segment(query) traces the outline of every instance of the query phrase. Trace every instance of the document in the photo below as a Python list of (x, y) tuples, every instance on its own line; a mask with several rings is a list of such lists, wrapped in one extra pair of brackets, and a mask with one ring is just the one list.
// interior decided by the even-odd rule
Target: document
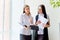
[(46, 24), (48, 21), (49, 20), (43, 17), (44, 16), (39, 16), (38, 22), (39, 20), (43, 23)]
[(43, 17), (44, 16), (39, 16), (39, 17), (38, 21), (42, 21), (40, 22), (42, 23), (38, 24), (39, 29), (44, 29), (43, 23), (44, 24), (46, 24), (48, 21), (49, 20)]

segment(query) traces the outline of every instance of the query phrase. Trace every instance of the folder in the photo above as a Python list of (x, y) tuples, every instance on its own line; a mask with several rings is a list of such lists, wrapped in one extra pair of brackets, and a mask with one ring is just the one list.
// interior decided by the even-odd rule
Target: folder
[(31, 29), (34, 30), (38, 31), (39, 30), (38, 26), (34, 25), (30, 25)]

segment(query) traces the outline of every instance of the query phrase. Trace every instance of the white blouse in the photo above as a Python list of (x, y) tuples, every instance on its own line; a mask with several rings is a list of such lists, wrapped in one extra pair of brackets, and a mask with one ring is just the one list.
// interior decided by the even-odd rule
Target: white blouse
[[(42, 23), (41, 24), (38, 24), (38, 27), (39, 27), (39, 31), (38, 31), (38, 34), (43, 34), (44, 33), (43, 29), (44, 29), (44, 27)], [(44, 14), (39, 14), (39, 17), (42, 16), (44, 17)], [(47, 17), (49, 17), (47, 16)], [(48, 19), (49, 19), (49, 18)]]

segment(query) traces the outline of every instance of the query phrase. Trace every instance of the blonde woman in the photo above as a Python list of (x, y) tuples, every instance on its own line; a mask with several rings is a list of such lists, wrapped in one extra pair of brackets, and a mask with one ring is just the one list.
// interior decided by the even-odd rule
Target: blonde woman
[(31, 25), (29, 24), (33, 24), (33, 20), (30, 12), (30, 8), (29, 5), (25, 5), (23, 11), (23, 13), (20, 18), (20, 25), (22, 25), (22, 27), (20, 33), (20, 40), (31, 40), (31, 30), (29, 26)]

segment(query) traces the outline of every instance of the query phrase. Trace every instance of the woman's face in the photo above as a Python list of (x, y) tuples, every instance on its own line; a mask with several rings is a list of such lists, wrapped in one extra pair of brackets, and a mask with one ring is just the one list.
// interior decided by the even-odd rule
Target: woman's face
[(25, 13), (28, 14), (30, 13), (30, 8), (29, 7), (25, 7)]
[(40, 7), (39, 6), (38, 11), (39, 14), (42, 13), (42, 8)]

